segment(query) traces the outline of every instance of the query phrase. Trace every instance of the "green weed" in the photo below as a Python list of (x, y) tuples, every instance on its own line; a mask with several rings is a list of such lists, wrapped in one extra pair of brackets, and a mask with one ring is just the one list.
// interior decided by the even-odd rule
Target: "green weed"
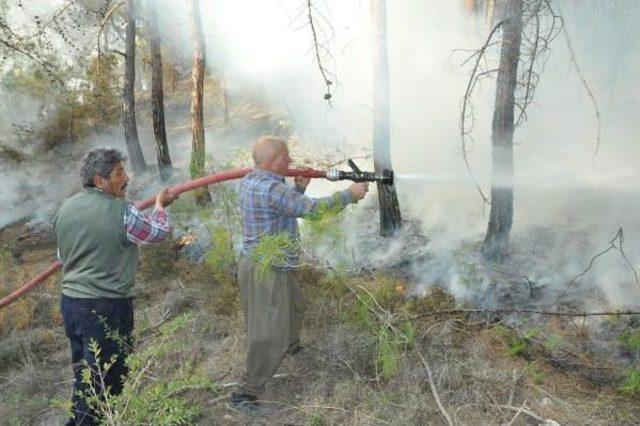
[(636, 395), (640, 393), (640, 371), (637, 367), (632, 369), (629, 369), (625, 372), (624, 381), (619, 390), (624, 394), (628, 396)]

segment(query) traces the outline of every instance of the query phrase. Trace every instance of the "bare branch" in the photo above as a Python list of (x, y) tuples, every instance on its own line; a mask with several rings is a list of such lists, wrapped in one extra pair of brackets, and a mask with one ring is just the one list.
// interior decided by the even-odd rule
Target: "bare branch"
[(477, 78), (478, 69), (486, 51), (494, 35), (502, 25), (504, 21), (501, 21), (497, 24), (496, 24), (488, 36), (484, 44), (477, 53), (475, 53), (471, 56), (476, 58), (475, 64), (468, 82), (464, 97), (463, 98), (462, 109), (460, 123), (460, 132), (463, 158), (468, 172), (475, 186), (483, 200), (485, 204), (490, 204), (488, 197), (485, 195), (480, 186), (471, 167), (467, 154), (466, 137), (467, 131), (465, 126), (468, 106)]
[(99, 32), (98, 30), (97, 39), (97, 44), (98, 56), (100, 56), (100, 37), (108, 20), (115, 11), (125, 3), (123, 1), (119, 1), (112, 6), (107, 12), (100, 23)]
[(26, 50), (17, 45), (5, 40), (0, 38), (0, 44), (4, 45), (8, 48), (14, 51), (19, 53), (28, 58), (42, 67), (49, 76), (59, 83), (64, 89), (64, 82), (61, 78), (54, 74), (49, 65), (42, 61), (32, 54)]
[(613, 250), (619, 250), (626, 264), (632, 271), (635, 278), (636, 284), (640, 284), (640, 280), (637, 271), (627, 256), (623, 249), (624, 236), (623, 229), (620, 227), (616, 234), (609, 243), (609, 247), (592, 257), (587, 267), (581, 272), (572, 278), (567, 284), (567, 286), (563, 292), (559, 295), (551, 306), (555, 306), (561, 298), (565, 296), (569, 291), (577, 282), (581, 278), (592, 268), (598, 258)]
[(324, 95), (324, 99), (328, 101), (329, 105), (331, 105), (331, 85), (334, 83), (328, 78), (326, 69), (323, 65), (320, 51), (321, 47), (318, 40), (316, 29), (314, 22), (313, 13), (314, 7), (312, 4), (311, 0), (307, 1), (308, 22), (311, 28), (313, 39), (313, 43), (317, 64), (325, 84), (326, 88), (326, 92)]
[(640, 315), (640, 311), (626, 310), (628, 311), (611, 311), (589, 312), (569, 311), (565, 312), (531, 309), (510, 309), (502, 308), (488, 309), (460, 308), (458, 309), (440, 310), (420, 313), (410, 318), (412, 319), (436, 316), (462, 314), (468, 313), (491, 314), (508, 314), (523, 315), (532, 314), (548, 316), (567, 317), (581, 317), (604, 316), (619, 316)]
[[(571, 61), (593, 105), (597, 122), (596, 145), (591, 160), (593, 169), (595, 170), (595, 159), (599, 151), (601, 142), (602, 120), (598, 103), (577, 61), (576, 55), (569, 35), (565, 25), (563, 27), (563, 32), (568, 49), (570, 53)], [(561, 14), (560, 7), (558, 4), (558, 8)]]
[(110, 49), (105, 52), (106, 53), (112, 53), (120, 55), (124, 57), (126, 57), (126, 53), (119, 50), (114, 49)]
[(416, 351), (427, 373), (427, 377), (430, 385), (431, 390), (439, 410), (447, 422), (448, 425), (451, 426), (454, 424), (450, 416), (444, 407), (440, 400), (438, 392), (432, 376), (432, 373), (429, 365), (419, 349), (416, 346)]

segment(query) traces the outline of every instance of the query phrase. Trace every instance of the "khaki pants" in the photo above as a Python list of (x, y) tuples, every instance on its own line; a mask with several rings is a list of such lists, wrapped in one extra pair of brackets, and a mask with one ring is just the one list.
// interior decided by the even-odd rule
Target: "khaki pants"
[(272, 269), (264, 280), (258, 280), (256, 276), (257, 264), (242, 254), (238, 264), (238, 278), (247, 334), (247, 348), (245, 372), (241, 378), (238, 392), (259, 396), (263, 392), (266, 382), (271, 378), (280, 365), (289, 347), (298, 343), (304, 304), (302, 294), (294, 272)]

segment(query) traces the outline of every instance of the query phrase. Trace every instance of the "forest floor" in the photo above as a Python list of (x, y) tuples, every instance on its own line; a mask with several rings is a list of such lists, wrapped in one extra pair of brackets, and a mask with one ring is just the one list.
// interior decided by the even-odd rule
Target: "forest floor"
[[(338, 271), (312, 259), (298, 274), (308, 300), (302, 333), (303, 352), (286, 358), (262, 399), (265, 411), (255, 417), (229, 410), (225, 405), (244, 367), (245, 335), (236, 283), (234, 251), (229, 248), (238, 239), (232, 185), (212, 189), (214, 208), (197, 208), (188, 194), (170, 208), (176, 231), (170, 242), (143, 248), (137, 280), (135, 365), (125, 401), (110, 401), (113, 424), (217, 424), (358, 425), (497, 424), (640, 425), (640, 378), (634, 366), (640, 344), (637, 320), (612, 315), (597, 321), (564, 317), (515, 318), (509, 314), (457, 312), (437, 313), (459, 307), (475, 307), (445, 291), (446, 283), (429, 282), (425, 293), (416, 296), (414, 290), (420, 284), (410, 270), (419, 260), (414, 253), (396, 252), (392, 263)], [(72, 376), (69, 351), (59, 308), (59, 275), (0, 312), (0, 424), (63, 424), (65, 401), (70, 398)], [(0, 230), (0, 296), (8, 293), (51, 263), (56, 250), (50, 231), (35, 231), (23, 221)], [(511, 298), (511, 308), (524, 306), (514, 294), (544, 291), (514, 275), (482, 273), (474, 246), (460, 249), (461, 279), (471, 288), (501, 287)], [(244, 116), (243, 137), (277, 130), (280, 117), (261, 112), (261, 107), (247, 104), (232, 112), (232, 117)], [(410, 218), (406, 224), (414, 244), (430, 247)], [(374, 211), (364, 212), (371, 219), (361, 227), (375, 233)], [(369, 234), (368, 246), (382, 246), (380, 238)], [(344, 231), (349, 226), (340, 221), (331, 225)], [(219, 109), (211, 126), (217, 126), (221, 116)], [(174, 125), (174, 138), (183, 133)]]
[[(166, 413), (187, 405), (192, 411), (184, 417), (186, 424), (446, 424), (444, 414), (437, 406), (436, 395), (453, 424), (482, 424), (638, 424), (640, 410), (637, 397), (620, 392), (624, 371), (613, 361), (590, 351), (590, 328), (579, 321), (559, 317), (539, 324), (511, 321), (498, 315), (461, 313), (432, 315), (436, 312), (457, 307), (453, 296), (435, 285), (423, 297), (406, 297), (405, 293), (414, 284), (401, 269), (340, 274), (310, 266), (299, 272), (308, 303), (302, 334), (305, 351), (286, 359), (264, 395), (266, 411), (255, 417), (228, 410), (225, 403), (243, 369), (245, 336), (231, 258), (217, 262), (215, 248), (198, 264), (181, 255), (185, 239), (177, 238), (143, 250), (137, 285), (136, 312), (138, 351), (148, 362), (130, 409), (159, 416), (143, 418), (150, 425), (170, 418)], [(71, 375), (69, 352), (58, 306), (59, 286), (57, 277), (0, 312), (0, 415), (3, 424), (61, 424), (65, 414), (59, 406), (70, 397)], [(0, 267), (3, 271), (3, 295), (48, 265), (56, 248), (49, 237), (30, 233), (22, 223), (0, 231)], [(194, 211), (190, 200), (181, 200), (174, 215), (176, 220), (206, 213)], [(132, 413), (125, 413), (125, 425), (135, 421)], [(219, 241), (220, 228), (212, 228), (213, 239)], [(621, 327), (620, 318), (612, 317), (606, 321)], [(614, 334), (609, 344), (620, 347), (620, 340)]]

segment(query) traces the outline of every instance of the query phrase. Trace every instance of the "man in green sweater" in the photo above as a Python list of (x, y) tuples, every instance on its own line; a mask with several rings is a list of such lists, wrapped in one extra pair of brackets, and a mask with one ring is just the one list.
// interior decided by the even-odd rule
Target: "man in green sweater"
[[(107, 391), (113, 396), (122, 392), (122, 381), (128, 370), (124, 362), (132, 344), (131, 337), (134, 325), (133, 299), (135, 295), (134, 284), (138, 259), (138, 245), (162, 242), (170, 231), (167, 212), (163, 209), (177, 198), (165, 189), (157, 195), (154, 212), (148, 216), (124, 199), (129, 178), (122, 163), (127, 159), (119, 150), (98, 148), (89, 152), (81, 163), (81, 179), (84, 190), (67, 199), (62, 205), (54, 221), (54, 226), (62, 268), (62, 287), (61, 306), (66, 334), (70, 341), (74, 378), (72, 402), (74, 415), (66, 425), (92, 425), (100, 422), (85, 398)], [(92, 371), (90, 383), (83, 381), (83, 371), (86, 367)], [(114, 361), (107, 370), (103, 363)], [(96, 354), (94, 343), (101, 351)]]

